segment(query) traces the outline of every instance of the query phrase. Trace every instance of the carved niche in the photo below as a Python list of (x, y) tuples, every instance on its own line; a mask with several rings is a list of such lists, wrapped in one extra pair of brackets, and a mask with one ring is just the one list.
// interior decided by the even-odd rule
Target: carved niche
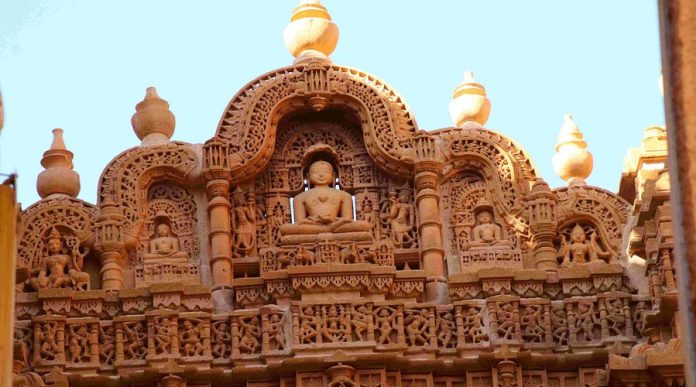
[[(93, 287), (99, 287), (97, 263), (90, 261), (90, 245), (92, 238), (92, 226), (95, 216), (95, 207), (78, 199), (66, 197), (57, 197), (43, 200), (31, 206), (22, 212), (22, 219), (25, 229), (18, 245), (17, 283), (23, 283), (17, 290), (24, 291), (36, 291), (40, 288), (64, 288), (76, 290), (88, 290)], [(95, 269), (87, 271), (88, 264)]]
[(196, 260), (199, 255), (199, 243), (196, 233), (197, 228), (196, 211), (196, 205), (192, 195), (184, 188), (172, 182), (162, 182), (151, 185), (147, 197), (147, 209), (145, 219), (135, 257), (135, 271), (136, 287), (161, 282), (199, 282), (199, 266)]
[[(358, 263), (364, 261), (375, 263), (379, 258), (379, 246), (388, 244), (396, 257), (389, 264), (419, 268), (418, 243), (412, 186), (408, 182), (391, 179), (375, 164), (368, 152), (359, 125), (351, 115), (337, 111), (325, 111), (301, 115), (279, 123), (275, 151), (266, 171), (254, 183), (253, 202), (256, 214), (255, 218), (257, 230), (256, 242), (261, 258), (262, 271), (275, 270), (288, 266), (323, 262)], [(338, 189), (352, 196), (353, 222), (371, 225), (371, 240), (364, 240), (348, 243), (339, 241), (335, 247), (318, 243), (304, 243), (297, 238), (286, 238), (281, 235), (281, 225), (293, 223), (291, 200), (309, 187), (306, 175), (309, 166), (316, 159), (328, 158), (334, 166)], [(252, 205), (251, 193), (247, 192), (246, 202)], [(330, 253), (336, 247), (336, 253)], [(351, 255), (351, 249), (357, 251)]]
[(447, 180), (443, 186), (444, 207), (443, 216), (447, 238), (450, 242), (447, 247), (450, 255), (458, 257), (462, 270), (474, 270), (487, 267), (502, 266), (513, 268), (522, 268), (522, 255), (520, 239), (517, 232), (511, 227), (507, 223), (494, 204), (500, 200), (491, 193), (496, 191), (488, 187), (493, 183), (488, 182), (477, 173), (473, 171), (462, 171)]

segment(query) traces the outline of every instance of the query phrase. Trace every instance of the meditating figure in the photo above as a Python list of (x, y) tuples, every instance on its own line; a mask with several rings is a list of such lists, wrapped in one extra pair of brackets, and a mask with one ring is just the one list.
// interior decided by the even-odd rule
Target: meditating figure
[(310, 189), (297, 195), (294, 199), (293, 205), (295, 220), (295, 224), (285, 224), (280, 227), (281, 236), (296, 235), (310, 235), (324, 233), (331, 233), (370, 232), (370, 225), (367, 221), (353, 220), (353, 207), (351, 195), (347, 193), (334, 188), (335, 176), (333, 166), (327, 161), (320, 160), (313, 162), (309, 168), (308, 178)]
[(188, 258), (188, 254), (180, 249), (178, 238), (172, 235), (170, 226), (166, 223), (159, 223), (156, 227), (155, 237), (149, 242), (149, 253), (143, 255), (144, 260), (170, 258)]
[(505, 246), (510, 247), (510, 242), (502, 238), (502, 228), (493, 222), (493, 217), (490, 211), (486, 209), (483, 209), (478, 212), (476, 216), (476, 225), (472, 231), (472, 239), (470, 245), (473, 250), (494, 246)]

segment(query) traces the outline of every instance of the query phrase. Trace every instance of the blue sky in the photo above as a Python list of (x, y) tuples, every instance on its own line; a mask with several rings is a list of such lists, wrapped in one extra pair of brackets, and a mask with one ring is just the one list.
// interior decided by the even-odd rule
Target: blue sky
[[(565, 113), (572, 113), (594, 155), (595, 167), (589, 183), (616, 191), (626, 149), (639, 144), (645, 126), (664, 123), (664, 111), (657, 84), (660, 68), (659, 37), (655, 0), (573, 1), (417, 1), (323, 0), (340, 30), (341, 39), (332, 58), (335, 63), (355, 67), (373, 74), (390, 83), (408, 102), (421, 129), (431, 130), (451, 126), (448, 109), (451, 93), (468, 69), (474, 71), (477, 80), (486, 86), (493, 110), (486, 127), (508, 135), (529, 151), (541, 176), (554, 187), (564, 184), (552, 171), (551, 163), (556, 137)], [(124, 149), (140, 144), (129, 123), (136, 103), (143, 99), (146, 86), (156, 86), (161, 96), (168, 100), (178, 121), (173, 139), (200, 143), (211, 137), (228, 100), (247, 82), (272, 69), (289, 65), (293, 60), (282, 43), (282, 30), (287, 24), (296, 0), (216, 1), (77, 1), (21, 0), (0, 4), (0, 89), (3, 93), (6, 118), (0, 141), (0, 172), (19, 172), (19, 200), (26, 206), (39, 199), (34, 187), (42, 153), (50, 146), (52, 128), (63, 127), (68, 148), (75, 153), (75, 169), (81, 174), (82, 188), (79, 198), (95, 203), (98, 177), (109, 161)]]

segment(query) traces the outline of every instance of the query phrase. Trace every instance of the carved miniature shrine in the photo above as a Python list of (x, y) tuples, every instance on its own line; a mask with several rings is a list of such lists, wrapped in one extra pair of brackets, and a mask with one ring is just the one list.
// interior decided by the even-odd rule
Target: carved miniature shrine
[(325, 8), (316, 1), (303, 1), (294, 11), (284, 36), (295, 63), (253, 79), (229, 101), (213, 137), (201, 145), (174, 141), (175, 118), (167, 103), (150, 87), (131, 120), (141, 144), (116, 156), (102, 173), (96, 205), (75, 198), (81, 186), (59, 128), (43, 158), (36, 188), (43, 199), (22, 211), (23, 232), (18, 243), (15, 349), (15, 386), (232, 386), (277, 387), (350, 386), (382, 387), (639, 386), (678, 386), (683, 384), (672, 251), (664, 128), (649, 127), (642, 147), (630, 152), (619, 195), (584, 183), (592, 169), (592, 155), (569, 115), (561, 129), (553, 165), (568, 186), (552, 190), (538, 174), (525, 150), (503, 134), (484, 128), (491, 108), (484, 87), (470, 76), (456, 88), (449, 108), (456, 127), (421, 131), (407, 105), (393, 89), (372, 75), (332, 63), (328, 56), (337, 46), (338, 31)]

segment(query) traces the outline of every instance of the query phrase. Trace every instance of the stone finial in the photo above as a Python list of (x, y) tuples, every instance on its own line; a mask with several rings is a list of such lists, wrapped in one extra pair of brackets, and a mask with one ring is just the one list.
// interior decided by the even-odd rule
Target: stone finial
[(321, 4), (319, 0), (301, 0), (299, 5), (294, 9), (289, 23), (284, 30), (283, 37), (286, 47), (291, 54), (296, 58), (294, 63), (298, 63), (315, 59), (329, 60), (328, 56), (334, 51), (337, 45), (339, 36), (339, 31), (337, 25), (331, 21), (331, 16), (325, 7)]
[(584, 184), (584, 180), (591, 174), (593, 167), (593, 156), (587, 149), (587, 143), (583, 139), (583, 135), (573, 120), (571, 114), (566, 114), (557, 139), (556, 152), (552, 160), (554, 170), (563, 180), (567, 181), (569, 185)]
[(175, 125), (175, 116), (169, 109), (169, 105), (167, 101), (159, 97), (155, 87), (148, 87), (144, 99), (135, 106), (136, 112), (132, 117), (131, 122), (133, 128), (138, 138), (142, 141), (142, 145), (154, 145), (168, 142), (173, 134)]
[(490, 114), (491, 106), (490, 100), (486, 96), (486, 91), (484, 86), (474, 81), (473, 72), (467, 71), (463, 82), (454, 89), (452, 100), (449, 105), (449, 109), (452, 120), (458, 128), (469, 122), (474, 122), (484, 126)]
[(63, 138), (63, 129), (56, 128), (52, 130), (53, 136), (53, 140), (49, 150), (45, 151), (40, 164), (46, 169), (38, 175), (36, 187), (41, 199), (53, 194), (64, 194), (72, 197), (76, 197), (80, 190), (80, 183), (79, 174), (73, 170), (73, 153), (66, 148)]

